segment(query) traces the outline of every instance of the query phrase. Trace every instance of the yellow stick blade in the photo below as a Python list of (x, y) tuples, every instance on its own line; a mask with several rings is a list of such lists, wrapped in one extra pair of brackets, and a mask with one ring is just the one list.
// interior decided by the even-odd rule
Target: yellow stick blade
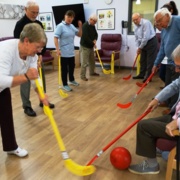
[(110, 74), (111, 72), (111, 70), (107, 70), (103, 69), (103, 73), (106, 74)]
[(64, 90), (59, 89), (59, 95), (63, 98), (69, 97), (68, 96), (68, 94), (63, 91)]
[(79, 176), (86, 176), (94, 173), (96, 169), (93, 165), (87, 166), (82, 166), (76, 163), (70, 159), (66, 159), (68, 160), (65, 160), (65, 165), (68, 170), (72, 173)]

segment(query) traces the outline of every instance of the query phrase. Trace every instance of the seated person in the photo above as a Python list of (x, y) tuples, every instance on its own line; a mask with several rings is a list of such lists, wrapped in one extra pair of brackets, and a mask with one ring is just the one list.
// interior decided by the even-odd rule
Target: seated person
[[(142, 163), (138, 164), (132, 165), (129, 167), (129, 171), (136, 174), (158, 174), (160, 170), (159, 165), (156, 158), (156, 141), (158, 138), (162, 138), (172, 140), (176, 138), (174, 137), (173, 136), (172, 131), (180, 127), (180, 77), (174, 81), (163, 89), (160, 93), (158, 93), (155, 97), (149, 104), (147, 108), (147, 109), (151, 108), (153, 110), (162, 102), (174, 95), (174, 94), (179, 93), (179, 96), (177, 101), (171, 109), (170, 114), (159, 117), (149, 119), (140, 121), (137, 126), (136, 145), (136, 154), (146, 157), (146, 158)], [(172, 55), (175, 65), (175, 69), (176, 73), (180, 73), (180, 45), (178, 45), (173, 52)]]

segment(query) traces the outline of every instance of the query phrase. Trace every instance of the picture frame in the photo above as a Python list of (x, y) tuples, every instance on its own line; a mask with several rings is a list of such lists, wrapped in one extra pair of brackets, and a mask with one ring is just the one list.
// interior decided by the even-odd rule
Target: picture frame
[(54, 31), (53, 20), (52, 12), (45, 12), (43, 13), (39, 13), (38, 19), (40, 20), (43, 25), (44, 31), (47, 32), (53, 32)]
[(108, 9), (97, 9), (97, 29), (100, 30), (111, 30), (115, 29), (115, 8), (110, 8)]

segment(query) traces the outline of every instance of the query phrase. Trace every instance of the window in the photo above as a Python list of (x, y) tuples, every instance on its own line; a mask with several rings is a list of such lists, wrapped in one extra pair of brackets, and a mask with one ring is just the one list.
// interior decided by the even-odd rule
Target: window
[(133, 31), (134, 25), (132, 21), (132, 14), (136, 12), (140, 13), (142, 17), (151, 21), (153, 25), (153, 17), (156, 10), (157, 10), (158, 0), (137, 0), (140, 1), (140, 4), (136, 4), (136, 0), (129, 0), (129, 12), (128, 23), (129, 21), (128, 26), (128, 34), (134, 34), (134, 29)]

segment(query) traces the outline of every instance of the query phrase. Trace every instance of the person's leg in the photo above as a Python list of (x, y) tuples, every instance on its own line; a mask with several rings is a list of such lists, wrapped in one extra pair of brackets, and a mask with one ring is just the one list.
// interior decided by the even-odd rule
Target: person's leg
[(157, 138), (174, 139), (165, 133), (165, 128), (167, 124), (167, 123), (171, 122), (172, 118), (171, 115), (165, 115), (167, 116), (162, 116), (160, 117), (143, 120), (138, 123), (137, 128), (137, 136), (136, 143), (137, 141), (136, 148), (136, 154), (138, 154), (138, 155), (150, 158), (155, 158), (156, 156), (156, 142)]
[(67, 80), (68, 66), (68, 58), (61, 57), (61, 73), (63, 85), (64, 86), (68, 85), (67, 84)]
[(145, 80), (151, 75), (153, 66), (154, 64), (155, 58), (156, 60), (157, 50), (157, 39), (156, 37), (152, 39), (153, 40), (148, 41), (147, 46), (146, 44), (145, 49), (147, 53), (146, 54), (147, 56), (146, 57), (147, 67), (146, 72), (147, 70), (145, 77), (144, 76)]
[(18, 146), (16, 140), (14, 129), (13, 117), (11, 97), (10, 89), (8, 88), (0, 92), (0, 122), (1, 132), (2, 140), (3, 150), (5, 151), (9, 151), (17, 149)]
[(95, 63), (94, 50), (95, 49), (91, 48), (89, 50), (89, 71), (90, 75), (96, 74), (95, 73)]
[(152, 118), (147, 120), (143, 120), (138, 123), (137, 128), (136, 147), (136, 154), (146, 157), (146, 158), (143, 162), (139, 164), (131, 165), (128, 170), (133, 173), (138, 174), (158, 174), (159, 172), (159, 165), (156, 158), (156, 140), (159, 138), (173, 139), (172, 137), (168, 136), (165, 132), (165, 128), (168, 123), (171, 122), (172, 118), (171, 115), (165, 115), (167, 116), (163, 116), (156, 118)]
[(27, 82), (26, 82), (20, 85), (20, 93), (23, 105), (24, 110), (26, 107), (31, 107), (30, 96), (30, 89), (31, 85), (29, 81)]
[(146, 66), (146, 51), (144, 50), (142, 50), (140, 57), (140, 72), (138, 76), (138, 77), (142, 77), (143, 78), (145, 76), (147, 64)]
[(161, 64), (160, 67), (159, 72), (159, 76), (161, 80), (165, 83), (165, 79), (166, 69), (166, 64)]
[(81, 79), (86, 80), (87, 80), (86, 75), (86, 69), (88, 65), (89, 57), (89, 49), (85, 47), (81, 46), (80, 49), (81, 63), (81, 72), (80, 73)]
[(75, 80), (74, 77), (75, 61), (75, 57), (72, 57), (68, 59), (69, 71), (69, 81), (74, 81)]

